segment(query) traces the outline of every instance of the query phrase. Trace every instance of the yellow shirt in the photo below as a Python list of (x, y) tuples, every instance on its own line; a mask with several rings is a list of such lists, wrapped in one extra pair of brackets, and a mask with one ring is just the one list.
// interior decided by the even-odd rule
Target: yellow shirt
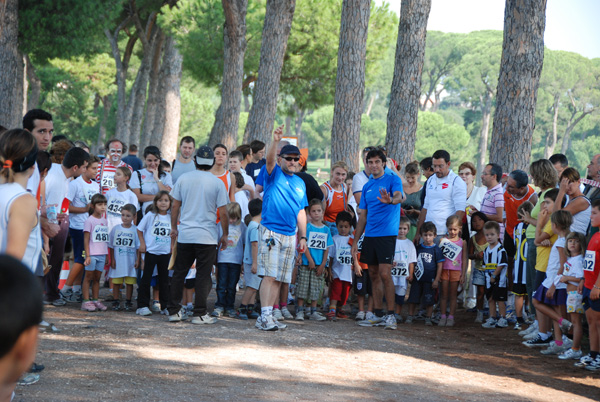
[(536, 251), (536, 263), (535, 270), (542, 272), (546, 272), (547, 267), (550, 254), (553, 245), (558, 237), (556, 234), (554, 234), (551, 228), (551, 222), (549, 219), (544, 228), (542, 233), (547, 233), (550, 237), (551, 246), (546, 247), (542, 246), (537, 246)]

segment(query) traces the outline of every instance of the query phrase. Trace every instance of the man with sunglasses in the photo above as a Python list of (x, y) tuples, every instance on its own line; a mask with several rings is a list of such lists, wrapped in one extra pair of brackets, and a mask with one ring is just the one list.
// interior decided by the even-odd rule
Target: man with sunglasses
[(108, 156), (102, 161), (97, 173), (96, 180), (99, 183), (101, 192), (104, 195), (111, 189), (116, 187), (114, 181), (114, 177), (117, 167), (125, 166), (133, 172), (133, 169), (126, 163), (122, 161), (123, 154), (126, 150), (125, 144), (121, 141), (115, 138), (111, 138), (106, 144), (105, 148)]
[(273, 141), (268, 150), (267, 155), (264, 176), (263, 213), (259, 231), (258, 254), (258, 275), (263, 278), (260, 288), (261, 314), (256, 323), (256, 328), (267, 331), (273, 331), (286, 328), (285, 324), (279, 323), (273, 316), (273, 305), (277, 303), (280, 295), (280, 288), (283, 283), (290, 283), (294, 264), (296, 240), (296, 228), (299, 239), (299, 250), (306, 250), (306, 216), (304, 208), (308, 205), (305, 196), (306, 188), (302, 179), (293, 174), (299, 170), (300, 151), (295, 145), (287, 145), (282, 148), (279, 154), (280, 165), (277, 164), (277, 153), (278, 145), (282, 138), (283, 126), (276, 128), (273, 134)]

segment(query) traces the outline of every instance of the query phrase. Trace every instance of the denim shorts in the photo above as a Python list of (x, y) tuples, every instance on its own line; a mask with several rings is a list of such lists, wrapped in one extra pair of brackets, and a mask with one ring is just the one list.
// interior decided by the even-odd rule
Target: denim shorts
[(89, 266), (85, 266), (85, 271), (103, 271), (105, 266), (106, 256), (104, 255), (95, 255), (90, 257), (91, 262)]

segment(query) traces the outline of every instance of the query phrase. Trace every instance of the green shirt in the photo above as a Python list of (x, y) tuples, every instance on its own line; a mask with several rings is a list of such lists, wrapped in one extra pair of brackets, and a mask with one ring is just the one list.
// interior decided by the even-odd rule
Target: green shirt
[[(533, 209), (531, 213), (531, 217), (537, 220), (541, 208), (541, 204), (544, 200), (545, 194), (551, 189), (546, 189), (548, 190), (543, 191), (538, 199), (536, 204)], [(536, 226), (534, 225), (529, 225), (526, 230), (526, 238), (529, 239), (534, 239), (535, 237), (535, 232)]]

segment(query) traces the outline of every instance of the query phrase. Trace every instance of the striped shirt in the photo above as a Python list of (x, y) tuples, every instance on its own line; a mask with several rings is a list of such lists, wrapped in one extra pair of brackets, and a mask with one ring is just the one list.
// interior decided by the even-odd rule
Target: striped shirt
[[(497, 208), (504, 208), (504, 198), (502, 185), (499, 183), (494, 187), (487, 190), (483, 198), (481, 205), (480, 212), (481, 212), (487, 215), (497, 215)], [(500, 238), (502, 241), (504, 234), (504, 225), (501, 223), (499, 223), (500, 227)]]
[(500, 275), (496, 279), (497, 286), (501, 288), (507, 287), (507, 276), (506, 274), (508, 263), (507, 253), (499, 242), (494, 248), (487, 247), (483, 256), (483, 261), (486, 277), (486, 288), (490, 287), (489, 279), (493, 275), (495, 270), (499, 267), (503, 267), (500, 272)]
[(96, 177), (96, 182), (98, 182), (100, 186), (101, 192), (104, 196), (111, 188), (116, 188), (116, 184), (114, 182), (114, 176), (116, 171), (118, 167), (124, 166), (128, 168), (133, 172), (132, 168), (129, 165), (122, 161), (120, 161), (119, 165), (115, 167), (108, 159), (104, 159), (98, 169)]
[(513, 283), (525, 285), (526, 283), (526, 265), (528, 245), (527, 246), (526, 229), (527, 226), (521, 221), (514, 229), (513, 237), (515, 244), (516, 251), (514, 260)]

